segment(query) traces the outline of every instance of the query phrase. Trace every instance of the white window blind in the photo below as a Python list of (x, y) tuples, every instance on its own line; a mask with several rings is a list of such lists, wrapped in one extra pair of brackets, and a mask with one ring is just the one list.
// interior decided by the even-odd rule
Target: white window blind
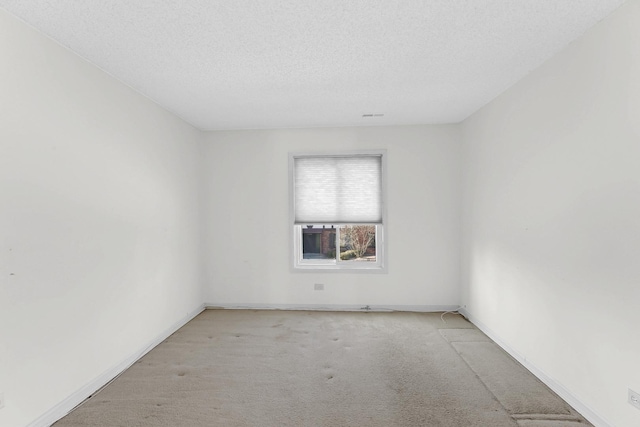
[(339, 224), (359, 223), (382, 224), (382, 155), (355, 155), (353, 156), (308, 156), (294, 157), (294, 215), (296, 224), (332, 223)]

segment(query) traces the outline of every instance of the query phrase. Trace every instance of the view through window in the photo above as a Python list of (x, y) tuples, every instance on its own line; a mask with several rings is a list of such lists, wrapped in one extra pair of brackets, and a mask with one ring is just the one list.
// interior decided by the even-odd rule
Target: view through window
[(330, 225), (307, 225), (301, 228), (302, 240), (302, 259), (307, 260), (334, 260), (338, 262), (376, 262), (376, 225), (344, 225), (340, 226)]

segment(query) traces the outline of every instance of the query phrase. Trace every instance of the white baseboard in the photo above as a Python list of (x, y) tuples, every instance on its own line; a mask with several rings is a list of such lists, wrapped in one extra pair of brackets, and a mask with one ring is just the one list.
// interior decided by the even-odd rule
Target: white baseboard
[(456, 305), (376, 305), (334, 304), (269, 304), (247, 303), (206, 303), (204, 308), (211, 309), (244, 309), (267, 310), (286, 310), (333, 311), (350, 311), (365, 312), (367, 311), (378, 312), (403, 311), (408, 312), (432, 312), (455, 311), (460, 307)]
[(581, 401), (561, 384), (556, 381), (529, 361), (523, 356), (512, 348), (489, 328), (464, 308), (460, 308), (459, 312), (509, 354), (569, 404), (596, 427), (611, 427), (612, 425)]
[(125, 359), (100, 375), (75, 392), (30, 423), (27, 427), (48, 427), (66, 415), (73, 409), (89, 397), (106, 385), (160, 343), (199, 314), (205, 309), (205, 305), (202, 304), (182, 318), (145, 345)]

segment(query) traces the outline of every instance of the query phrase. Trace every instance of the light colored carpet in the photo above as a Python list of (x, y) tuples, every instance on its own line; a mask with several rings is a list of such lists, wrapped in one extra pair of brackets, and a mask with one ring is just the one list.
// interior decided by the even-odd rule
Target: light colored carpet
[(588, 423), (572, 408), (532, 374), (524, 368), (479, 330), (475, 329), (441, 329), (440, 333), (456, 350), (500, 403), (522, 427), (564, 427), (583, 426)]
[(101, 426), (358, 426), (387, 427), (396, 426), (569, 427), (589, 425), (564, 402), (502, 351), (471, 324), (458, 315), (447, 314), (443, 323), (438, 313), (375, 313), (220, 310), (207, 310), (146, 355), (116, 380), (57, 423), (54, 427)]

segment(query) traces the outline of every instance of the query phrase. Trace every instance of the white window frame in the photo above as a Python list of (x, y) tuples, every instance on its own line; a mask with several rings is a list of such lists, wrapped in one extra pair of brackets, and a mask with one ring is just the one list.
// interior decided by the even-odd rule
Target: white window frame
[[(324, 272), (387, 273), (387, 246), (386, 231), (387, 227), (386, 196), (387, 182), (386, 178), (387, 164), (387, 150), (362, 150), (358, 151), (346, 151), (289, 153), (289, 217), (291, 265), (292, 272)], [(339, 227), (345, 225), (356, 225), (354, 224), (313, 224), (318, 225), (335, 226), (336, 230), (336, 260), (323, 259), (315, 260), (303, 259), (302, 231), (303, 225), (295, 224), (294, 187), (294, 159), (300, 157), (310, 157), (314, 156), (325, 157), (333, 156), (337, 157), (356, 156), (375, 155), (381, 157), (382, 201), (382, 219), (381, 224), (368, 224), (364, 223), (361, 225), (376, 225), (376, 262), (339, 261)]]

